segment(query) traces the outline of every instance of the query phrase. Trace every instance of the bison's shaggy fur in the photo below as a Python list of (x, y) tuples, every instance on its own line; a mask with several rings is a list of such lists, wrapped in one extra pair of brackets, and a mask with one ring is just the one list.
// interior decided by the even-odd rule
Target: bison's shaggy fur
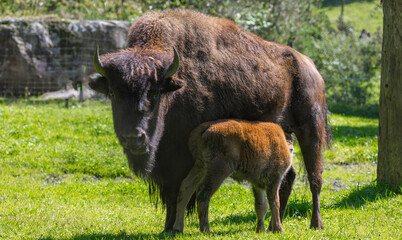
[[(148, 177), (151, 187), (155, 185), (163, 202), (167, 206), (165, 230), (170, 232), (175, 221), (176, 203), (180, 185), (194, 164), (187, 143), (191, 130), (203, 122), (231, 118), (278, 123), (287, 133), (295, 133), (301, 148), (308, 175), (313, 198), (311, 228), (323, 228), (320, 213), (320, 193), (322, 181), (322, 150), (330, 133), (326, 125), (326, 110), (324, 82), (311, 60), (288, 46), (266, 41), (255, 35), (238, 28), (232, 21), (208, 16), (190, 10), (170, 10), (162, 12), (151, 12), (138, 19), (129, 30), (128, 49), (101, 55), (97, 70), (103, 75), (89, 83), (92, 88), (107, 95), (111, 98), (115, 131), (133, 169), (136, 174)], [(291, 187), (288, 183), (294, 176), (294, 171), (289, 171), (282, 182), (280, 192), (280, 201), (286, 201)], [(172, 46), (176, 47), (181, 60), (179, 69), (173, 77), (165, 77), (174, 60)]]
[(183, 222), (186, 205), (198, 187), (197, 193), (198, 213), (200, 221), (200, 231), (209, 233), (208, 213), (209, 201), (212, 196), (226, 178), (231, 175), (237, 180), (247, 180), (252, 184), (255, 201), (255, 208), (257, 215), (257, 232), (265, 231), (264, 221), (268, 206), (264, 193), (266, 192), (272, 216), (270, 227), (272, 231), (282, 231), (281, 220), (279, 210), (279, 187), (284, 176), (291, 166), (293, 146), (291, 139), (286, 139), (285, 134), (279, 125), (267, 122), (249, 122), (241, 120), (219, 120), (221, 121), (203, 123), (190, 134), (189, 147), (193, 155), (195, 162), (187, 177), (182, 182), (178, 198), (176, 221), (174, 225), (174, 232), (183, 232)]

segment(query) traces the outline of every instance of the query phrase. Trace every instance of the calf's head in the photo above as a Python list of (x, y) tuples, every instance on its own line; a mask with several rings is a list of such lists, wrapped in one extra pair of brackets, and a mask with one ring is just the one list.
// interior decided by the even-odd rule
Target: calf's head
[(285, 131), (285, 135), (287, 146), (292, 157), (293, 157), (294, 148), (293, 141), (293, 137), (291, 133), (286, 133)]
[(172, 93), (184, 86), (184, 81), (180, 80), (173, 76), (177, 71), (179, 67), (179, 55), (173, 46), (173, 54), (158, 50), (150, 49), (134, 48), (122, 50), (118, 52), (105, 54), (100, 57), (98, 48), (94, 55), (94, 64), (98, 75), (89, 82), (89, 86), (96, 91), (104, 94), (111, 100), (115, 132), (128, 158), (131, 167), (137, 175), (145, 177), (151, 172), (154, 164), (155, 153), (163, 133), (165, 116)]

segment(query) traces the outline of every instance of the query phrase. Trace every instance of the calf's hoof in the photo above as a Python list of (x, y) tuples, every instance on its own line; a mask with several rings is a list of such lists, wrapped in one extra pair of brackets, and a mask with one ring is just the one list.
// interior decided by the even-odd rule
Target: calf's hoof
[(257, 228), (256, 231), (256, 233), (261, 233), (265, 232), (265, 229), (261, 229)]
[(272, 224), (270, 224), (268, 230), (274, 233), (282, 232), (284, 229), (283, 230), (282, 226), (276, 226), (272, 227)]
[(263, 225), (257, 224), (256, 230), (256, 234), (257, 233), (265, 232), (265, 226)]

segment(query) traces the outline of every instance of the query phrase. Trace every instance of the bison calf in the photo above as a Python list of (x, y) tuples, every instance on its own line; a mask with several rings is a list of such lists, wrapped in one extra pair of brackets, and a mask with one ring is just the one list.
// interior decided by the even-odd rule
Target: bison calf
[(266, 192), (272, 216), (270, 230), (277, 232), (282, 231), (281, 218), (279, 211), (279, 187), (284, 176), (291, 167), (293, 146), (290, 135), (287, 139), (285, 134), (279, 125), (266, 122), (251, 122), (240, 120), (222, 120), (203, 123), (193, 130), (189, 139), (189, 146), (195, 160), (194, 166), (182, 183), (177, 201), (176, 219), (173, 229), (175, 233), (183, 231), (185, 208), (193, 194), (197, 189), (197, 197), (198, 213), (201, 231), (209, 234), (208, 209), (210, 199), (225, 179), (230, 176), (237, 180), (246, 180), (251, 183), (255, 199), (255, 208), (257, 216), (257, 232), (265, 231), (264, 221), (268, 206), (264, 193)]

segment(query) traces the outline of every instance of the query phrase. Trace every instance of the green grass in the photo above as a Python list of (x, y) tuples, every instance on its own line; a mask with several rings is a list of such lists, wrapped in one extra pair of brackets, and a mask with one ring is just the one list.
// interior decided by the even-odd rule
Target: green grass
[[(22, 100), (12, 101), (2, 99), (0, 106), (0, 239), (159, 239), (170, 238), (159, 234), (163, 230), (164, 212), (149, 201), (147, 184), (131, 174), (121, 149), (114, 134), (109, 102), (88, 101), (83, 103), (73, 102), (67, 110), (63, 102), (35, 103)], [(402, 239), (402, 199), (400, 187), (390, 187), (376, 184), (377, 136), (378, 119), (333, 114), (331, 118), (334, 134), (333, 151), (327, 151), (325, 167), (321, 211), (325, 227), (323, 231), (308, 230), (311, 213), (311, 199), (300, 161), (300, 150), (296, 151), (295, 164), (298, 174), (296, 184), (289, 203), (288, 212), (283, 224), (285, 231), (279, 234), (266, 233), (254, 234), (255, 218), (252, 194), (247, 186), (229, 181), (221, 187), (212, 199), (210, 211), (211, 237), (199, 234), (197, 216), (193, 215), (186, 219), (184, 234), (177, 239), (266, 239)], [(267, 226), (269, 222), (269, 214), (266, 219)]]
[[(371, 1), (366, 1), (355, 1), (347, 2), (344, 7), (344, 14), (343, 19), (348, 25), (354, 29), (355, 34), (359, 36), (362, 29), (365, 29), (372, 33), (376, 32), (378, 30), (382, 31), (383, 19), (383, 15), (381, 6), (379, 0)], [(335, 6), (328, 6), (324, 7), (325, 12), (328, 16), (333, 27), (335, 27), (338, 19), (341, 13), (341, 8), (340, 4)]]

